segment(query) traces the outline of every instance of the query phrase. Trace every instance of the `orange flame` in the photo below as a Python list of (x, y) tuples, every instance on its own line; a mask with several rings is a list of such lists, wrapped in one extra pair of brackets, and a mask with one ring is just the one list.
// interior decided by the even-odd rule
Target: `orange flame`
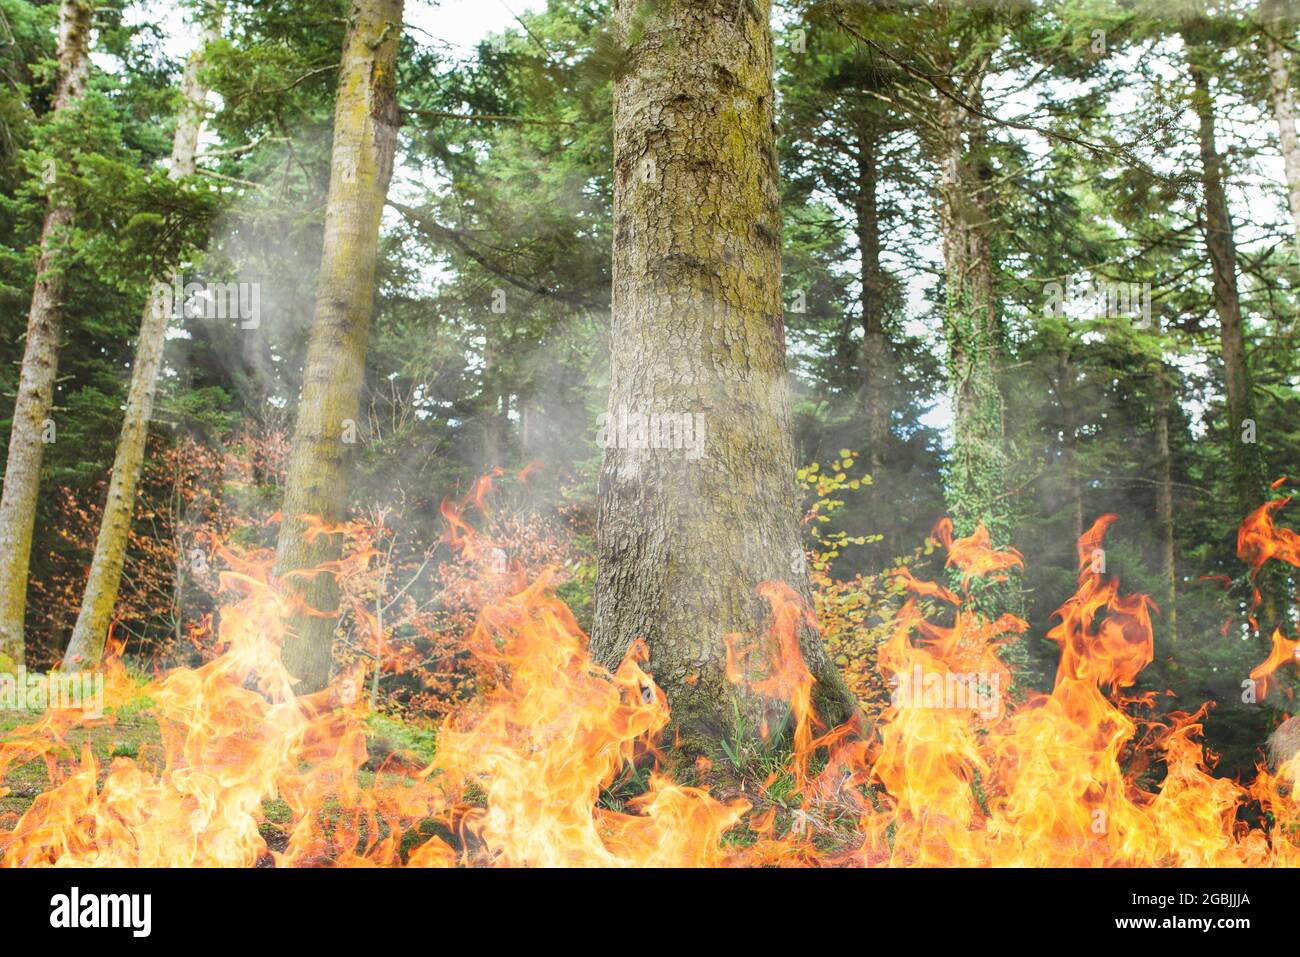
[[(795, 792), (780, 808), (770, 795), (775, 773), (751, 797), (726, 800), (672, 780), (656, 742), (669, 720), (667, 700), (645, 670), (646, 648), (636, 643), (613, 673), (591, 662), (586, 636), (555, 591), (558, 571), (550, 568), (530, 584), (492, 589), (464, 646), (487, 675), (485, 690), (441, 726), (434, 763), (420, 770), (386, 762), (364, 786), (359, 773), (368, 760), (360, 670), (346, 671), (321, 693), (296, 698), (279, 652), (291, 603), (271, 578), (267, 555), (226, 556), (221, 586), (238, 597), (220, 613), (216, 658), (199, 668), (177, 668), (139, 689), (116, 658), (107, 665), (105, 704), (111, 709), (146, 695), (163, 732), (160, 756), (116, 757), (104, 768), (89, 748), (73, 749), (71, 731), (115, 719), (55, 710), (0, 742), (0, 778), (22, 763), (44, 762), (49, 786), (0, 838), (3, 865), (247, 866), (266, 861), (283, 866), (577, 866), (859, 865), (1102, 866), (1295, 865), (1300, 814), (1291, 795), (1300, 759), (1275, 773), (1263, 768), (1249, 787), (1210, 774), (1215, 758), (1199, 743), (1206, 709), (1154, 716), (1154, 695), (1124, 697), (1153, 655), (1150, 598), (1125, 592), (1092, 561), (1114, 516), (1104, 515), (1078, 540), (1078, 586), (1045, 636), (1061, 649), (1053, 690), (1017, 704), (1010, 699), (1011, 674), (998, 652), (1028, 627), (1010, 614), (991, 620), (945, 587), (896, 572), (910, 594), (877, 658), (895, 696), (870, 734), (853, 724), (825, 730), (813, 708), (814, 680), (800, 651), (800, 636), (817, 625), (803, 596), (782, 582), (761, 586), (773, 623), (762, 635), (728, 637), (728, 677), (788, 706), (794, 725), (786, 767)], [(956, 541), (946, 520), (934, 532), (965, 581), (1024, 566), (1019, 551), (994, 551), (984, 529)], [(1249, 561), (1290, 555), (1294, 539), (1273, 527), (1267, 506), (1242, 526)], [(462, 512), (486, 506), (490, 475), (460, 505), (443, 504), (454, 548), (487, 549)], [(1251, 676), (1264, 684), (1300, 645), (1277, 632), (1270, 657)], [(942, 601), (946, 623), (925, 620), (921, 598)], [(1236, 819), (1246, 800), (1268, 812), (1255, 826)], [(265, 807), (278, 798), (288, 820), (268, 821)], [(358, 558), (349, 555), (322, 572), (344, 575)], [(715, 775), (719, 769), (704, 757), (694, 770)]]
[(937, 523), (931, 535), (948, 549), (947, 567), (955, 567), (963, 573), (963, 586), (973, 577), (981, 577), (992, 574), (993, 581), (1004, 581), (1006, 576), (1001, 573), (1014, 567), (1023, 567), (1023, 555), (1013, 548), (999, 551), (992, 548), (990, 534), (982, 522), (978, 524), (970, 536), (953, 540), (954, 528), (952, 521), (945, 517)]
[[(1250, 566), (1250, 580), (1252, 587), (1252, 613), (1260, 605), (1262, 598), (1256, 580), (1265, 563), (1272, 558), (1300, 568), (1300, 535), (1289, 528), (1275, 526), (1275, 515), (1291, 501), (1291, 496), (1269, 500), (1249, 515), (1238, 529), (1237, 557)], [(1252, 614), (1249, 620), (1253, 628), (1258, 628), (1258, 623)], [(1279, 479), (1272, 487), (1276, 489), (1286, 479)]]

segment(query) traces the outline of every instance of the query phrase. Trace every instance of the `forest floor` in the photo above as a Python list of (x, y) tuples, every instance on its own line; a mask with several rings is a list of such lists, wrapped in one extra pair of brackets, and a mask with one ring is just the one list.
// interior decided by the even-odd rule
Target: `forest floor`
[[(75, 756), (87, 747), (100, 764), (102, 779), (111, 760), (118, 757), (137, 759), (142, 766), (157, 769), (162, 755), (161, 734), (156, 720), (140, 708), (121, 708), (112, 723), (97, 723), (93, 727), (73, 729), (68, 735), (66, 751)], [(14, 814), (21, 815), (50, 784), (44, 761), (36, 760), (13, 768), (0, 784), (7, 792), (0, 800), (0, 827), (11, 826)], [(0, 744), (15, 730), (29, 725), (41, 718), (42, 712), (33, 710), (0, 710)]]
[[(145, 695), (142, 681), (140, 695), (117, 708), (105, 708), (105, 717), (69, 731), (65, 745), (54, 752), (65, 768), (87, 748), (98, 764), (98, 783), (102, 785), (115, 758), (129, 758), (146, 771), (156, 774), (164, 770), (165, 756), (161, 727), (152, 712), (156, 704)], [(380, 771), (381, 766), (400, 766), (405, 769), (426, 767), (433, 760), (436, 738), (435, 728), (374, 714), (366, 722), (369, 759), (358, 773), (358, 784), (364, 788), (374, 783), (378, 773), (383, 785), (400, 783), (404, 775)], [(0, 830), (11, 830), (40, 794), (49, 788), (50, 781), (45, 761), (38, 759), (12, 767), (0, 782)], [(291, 809), (279, 798), (264, 801), (262, 833), (271, 849), (282, 850), (287, 838), (283, 827), (291, 822)], [(43, 711), (0, 709), (0, 745), (9, 740), (14, 732), (40, 720)]]
[[(822, 806), (815, 816), (804, 815), (790, 767), (790, 751), (756, 742), (743, 745), (724, 741), (714, 761), (686, 762), (670, 749), (658, 752), (667, 762), (661, 770), (680, 784), (705, 787), (718, 800), (743, 799), (752, 805), (751, 821), (772, 811), (773, 834), (811, 830), (814, 844), (822, 851), (836, 850), (853, 841), (858, 809), (847, 804), (838, 808)], [(98, 764), (98, 783), (102, 785), (115, 759), (127, 758), (149, 773), (158, 774), (166, 765), (162, 732), (153, 712), (157, 705), (145, 695), (145, 679), (140, 679), (140, 694), (117, 708), (105, 708), (105, 717), (69, 731), (66, 744), (54, 753), (63, 768), (73, 766), (86, 748)], [(409, 778), (410, 771), (428, 767), (436, 751), (437, 727), (424, 720), (406, 721), (374, 713), (366, 719), (368, 760), (358, 772), (358, 784), (365, 789), (378, 781), (381, 786), (396, 785)], [(0, 831), (10, 830), (50, 784), (45, 760), (38, 759), (12, 767), (0, 782)], [(637, 766), (627, 765), (600, 794), (597, 806), (614, 812), (635, 813), (635, 798), (647, 790), (653, 762), (638, 761)], [(276, 798), (263, 801), (261, 832), (270, 850), (281, 851), (286, 847), (292, 814), (287, 804)], [(12, 737), (14, 732), (41, 719), (42, 711), (0, 709), (0, 745)], [(758, 836), (744, 825), (732, 828), (722, 840), (730, 846), (750, 846)], [(428, 828), (421, 824), (409, 836), (413, 844)], [(814, 761), (809, 769), (815, 776), (820, 762)], [(268, 856), (258, 863), (269, 867)]]

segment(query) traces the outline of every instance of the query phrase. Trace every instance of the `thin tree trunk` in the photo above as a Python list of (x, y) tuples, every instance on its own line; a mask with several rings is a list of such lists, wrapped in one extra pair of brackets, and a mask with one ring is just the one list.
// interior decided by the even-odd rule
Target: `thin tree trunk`
[(1189, 69), (1193, 82), (1192, 104), (1198, 120), (1205, 221), (1204, 231), (1206, 248), (1212, 266), (1214, 303), (1220, 326), (1220, 345), (1225, 377), (1225, 388), (1228, 411), (1230, 451), (1238, 509), (1243, 516), (1259, 505), (1266, 482), (1260, 447), (1246, 424), (1255, 422), (1253, 389), (1247, 361), (1244, 328), (1238, 292), (1235, 243), (1223, 182), (1222, 162), (1216, 148), (1214, 111), (1207, 74), (1195, 56), (1195, 49), (1189, 42)]
[(1156, 508), (1161, 548), (1161, 574), (1165, 587), (1165, 593), (1162, 610), (1171, 640), (1177, 640), (1177, 578), (1174, 535), (1175, 521), (1172, 476), (1172, 458), (1169, 437), (1169, 407), (1170, 399), (1167, 380), (1161, 371), (1156, 397), (1155, 433), (1157, 458), (1156, 469)]
[[(61, 247), (73, 222), (73, 210), (59, 205), (49, 207), (44, 218), (26, 334), (26, 343), (8, 448), (3, 494), (0, 498), (0, 655), (19, 665), (25, 661), (24, 631), (28, 574), (44, 448), (47, 439), (57, 379), (58, 354), (62, 336), (66, 257)], [(61, 4), (57, 55), (59, 75), (53, 107), (55, 113), (69, 108), (85, 91), (90, 69), (90, 34), (94, 4), (85, 0), (66, 0)]]
[(1077, 444), (1075, 419), (1073, 382), (1074, 376), (1068, 349), (1063, 349), (1057, 353), (1057, 396), (1061, 408), (1062, 446), (1062, 472), (1067, 491), (1067, 507), (1071, 525), (1070, 557), (1074, 555), (1073, 543), (1081, 537), (1085, 529), (1081, 488), (1078, 475), (1076, 449)]
[[(614, 667), (636, 639), (646, 640), (655, 681), (667, 692), (684, 750), (703, 750), (732, 728), (735, 701), (746, 714), (763, 706), (727, 681), (725, 635), (761, 633), (771, 616), (756, 589), (765, 581), (784, 581), (806, 601), (811, 594), (801, 545), (780, 281), (781, 231), (775, 147), (770, 0), (712, 6), (677, 0), (647, 6), (635, 0), (615, 0), (615, 25), (630, 45), (630, 69), (615, 81), (615, 219), (611, 381), (597, 529), (598, 569), (592, 651), (599, 661)], [(814, 701), (823, 719), (837, 722), (855, 707), (814, 629), (803, 627), (799, 638), (803, 655), (815, 678)], [(619, 426), (624, 414), (669, 414), (679, 430), (689, 422), (694, 443), (673, 442), (663, 428), (646, 449)]]
[[(96, 666), (101, 659), (120, 585), (137, 488), (145, 457), (150, 421), (164, 352), (171, 300), (154, 294), (144, 308), (123, 420), (101, 524), (80, 610), (63, 662), (64, 670)], [(203, 27), (198, 46), (187, 62), (181, 89), (182, 103), (174, 134), (169, 175), (174, 180), (193, 174), (208, 89), (199, 80), (205, 48), (220, 37), (222, 13), (218, 6)], [(175, 281), (175, 272), (166, 279), (168, 286)]]
[(885, 447), (889, 434), (891, 416), (886, 397), (889, 345), (883, 322), (883, 305), (884, 285), (880, 259), (879, 211), (877, 201), (878, 159), (874, 134), (865, 129), (859, 136), (857, 146), (858, 181), (857, 206), (855, 212), (857, 236), (861, 263), (861, 303), (863, 334), (862, 372), (870, 475), (878, 480), (882, 477)]
[(519, 431), (520, 461), (526, 464), (537, 457), (534, 453), (538, 444), (534, 421), (537, 406), (534, 398), (520, 396), (519, 403), (520, 425)]
[[(947, 500), (958, 534), (969, 535), (979, 523), (985, 524), (996, 547), (1009, 545), (1010, 509), (1006, 486), (1006, 458), (1004, 448), (1004, 402), (999, 383), (999, 362), (1002, 350), (1001, 333), (992, 294), (992, 261), (989, 240), (982, 152), (983, 134), (977, 118), (963, 115), (964, 110), (942, 97), (938, 103), (942, 173), (939, 192), (940, 218), (944, 245), (946, 284), (945, 329), (949, 347), (949, 374), (954, 400), (953, 444), (947, 483)], [(963, 130), (971, 129), (971, 147), (964, 145)]]
[[(1294, 96), (1292, 90), (1288, 59), (1284, 49), (1271, 33), (1266, 33), (1264, 38), (1266, 54), (1269, 70), (1272, 105), (1275, 121), (1278, 127), (1279, 144), (1283, 160), (1289, 207), (1296, 235), (1297, 244), (1300, 248), (1300, 146), (1297, 142)], [(1285, 25), (1285, 16), (1278, 15), (1271, 25), (1280, 28)]]
[[(1005, 442), (1004, 400), (999, 371), (1005, 351), (1004, 332), (993, 297), (993, 262), (990, 241), (989, 187), (993, 172), (988, 160), (986, 132), (980, 117), (940, 95), (937, 101), (940, 219), (945, 259), (946, 294), (944, 326), (949, 349), (948, 375), (954, 404), (953, 438), (945, 485), (945, 501), (958, 535), (969, 535), (983, 524), (994, 548), (1010, 547), (1012, 513)], [(970, 601), (975, 609), (993, 619), (1004, 613), (1023, 615), (1024, 603), (1018, 580), (978, 580), (970, 583)], [(1003, 654), (1015, 674), (1023, 673), (1030, 657), (1024, 639), (1008, 643)], [(975, 67), (965, 97), (978, 109), (982, 108), (981, 75)]]
[[(308, 537), (309, 515), (334, 524), (346, 517), (348, 484), (360, 413), (360, 398), (374, 296), (379, 224), (393, 165), (398, 123), (395, 90), (395, 73), (403, 0), (354, 0), (339, 77), (320, 275), (286, 484), (276, 562), (277, 574), (315, 568), (339, 555), (335, 536)], [(286, 583), (320, 614), (295, 616), (282, 657), (288, 670), (299, 679), (298, 692), (320, 691), (329, 680), (338, 596), (333, 576), (322, 572), (306, 583), (296, 578)]]
[[(1202, 174), (1206, 248), (1212, 266), (1214, 303), (1220, 326), (1220, 350), (1223, 363), (1228, 417), (1227, 441), (1238, 518), (1256, 509), (1267, 494), (1266, 465), (1260, 448), (1251, 374), (1247, 360), (1245, 333), (1238, 291), (1236, 253), (1232, 224), (1225, 192), (1222, 162), (1215, 141), (1215, 115), (1207, 71), (1200, 61), (1201, 48), (1184, 33), (1188, 54), (1188, 68), (1193, 82), (1192, 105), (1197, 116)], [(1267, 635), (1273, 624), (1289, 624), (1285, 586), (1276, 572), (1267, 568), (1257, 584), (1263, 600), (1258, 617)]]
[(495, 389), (497, 376), (496, 371), (496, 353), (491, 329), (486, 329), (483, 356), (483, 371), (482, 380), (484, 393), (491, 397), (491, 402), (484, 405), (481, 414), (482, 419), (480, 449), (480, 471), (484, 472), (501, 464), (501, 437), (499, 433), (500, 411), (500, 395)]

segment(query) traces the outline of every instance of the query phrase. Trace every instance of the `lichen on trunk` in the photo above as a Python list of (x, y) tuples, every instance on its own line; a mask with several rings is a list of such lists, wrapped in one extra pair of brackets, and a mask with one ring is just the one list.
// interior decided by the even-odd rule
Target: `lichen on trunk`
[[(58, 375), (58, 362), (63, 330), (63, 312), (68, 260), (66, 242), (73, 223), (73, 209), (55, 203), (45, 212), (26, 332), (26, 342), (8, 448), (0, 510), (0, 657), (22, 666), (26, 656), (24, 635), (28, 573), (44, 448), (54, 426), (51, 418)], [(58, 77), (53, 107), (55, 113), (70, 109), (84, 93), (89, 77), (91, 23), (95, 4), (86, 0), (64, 0), (59, 12)]]
[[(985, 136), (980, 118), (942, 95), (937, 100), (938, 130), (935, 156), (941, 167), (938, 201), (945, 262), (944, 332), (948, 347), (948, 373), (953, 405), (952, 445), (946, 474), (945, 497), (958, 536), (970, 535), (981, 523), (988, 531), (994, 548), (1010, 546), (1012, 514), (1004, 429), (1004, 401), (999, 371), (1005, 345), (993, 293), (993, 267), (989, 236), (989, 193), (992, 171), (985, 154)], [(988, 581), (972, 584), (971, 599), (975, 607), (990, 615), (1023, 613), (1023, 600), (1016, 583)], [(979, 100), (977, 73), (966, 95), (977, 104)], [(1011, 646), (1012, 659), (1022, 663), (1024, 654), (1018, 641)]]
[[(310, 515), (330, 525), (346, 518), (349, 476), (358, 432), (359, 407), (374, 299), (379, 226), (393, 164), (398, 124), (395, 85), (397, 51), (402, 23), (403, 0), (355, 0), (345, 41), (336, 99), (331, 165), (320, 273), (286, 484), (276, 562), (277, 574), (314, 569), (338, 556), (337, 536), (309, 536)], [(321, 690), (329, 680), (338, 596), (333, 577), (328, 573), (285, 581), (289, 588), (300, 593), (316, 614), (295, 615), (284, 648), (284, 665), (299, 679), (298, 692)]]
[[(138, 483), (142, 470), (170, 315), (176, 304), (155, 295), (144, 307), (119, 439), (95, 548), (79, 614), (63, 659), (64, 670), (93, 667), (101, 660), (120, 586)], [(175, 180), (193, 174), (208, 89), (200, 81), (204, 50), (221, 36), (222, 9), (218, 4), (207, 16), (197, 48), (187, 62), (181, 89), (182, 101), (173, 140), (169, 177)], [(166, 279), (169, 286), (176, 278), (175, 272)]]
[[(614, 84), (615, 219), (611, 378), (598, 522), (598, 571), (592, 651), (606, 665), (615, 665), (635, 639), (647, 641), (654, 679), (665, 689), (686, 750), (705, 750), (733, 729), (734, 714), (753, 716), (767, 706), (727, 680), (725, 637), (730, 633), (756, 634), (768, 626), (768, 607), (756, 590), (763, 581), (784, 581), (808, 601), (794, 480), (795, 459), (785, 358), (769, 3), (765, 0), (713, 6), (675, 0), (647, 4), (619, 0), (614, 18), (627, 48), (626, 67)], [(799, 634), (823, 720), (839, 721), (855, 707), (813, 628)], [(693, 425), (699, 454), (682, 443), (656, 442), (659, 448), (631, 448), (619, 426), (624, 414), (666, 414)]]

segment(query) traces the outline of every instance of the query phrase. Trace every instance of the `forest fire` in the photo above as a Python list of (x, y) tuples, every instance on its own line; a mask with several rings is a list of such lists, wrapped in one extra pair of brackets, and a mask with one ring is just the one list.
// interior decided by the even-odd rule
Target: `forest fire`
[[(555, 571), (495, 589), (465, 641), (488, 688), (444, 723), (433, 763), (421, 770), (385, 765), (368, 778), (359, 672), (341, 675), (327, 691), (297, 698), (279, 655), (290, 604), (269, 578), (266, 562), (227, 556), (222, 588), (241, 596), (220, 614), (219, 656), (201, 667), (172, 669), (145, 688), (163, 732), (159, 770), (121, 755), (104, 768), (87, 747), (76, 757), (70, 733), (93, 719), (74, 711), (52, 711), (0, 744), (0, 777), (29, 762), (44, 762), (50, 783), (0, 840), (5, 866), (394, 866), (718, 866), (731, 865), (1058, 866), (1295, 865), (1300, 857), (1293, 835), (1300, 816), (1290, 795), (1300, 758), (1245, 785), (1209, 774), (1213, 761), (1199, 741), (1201, 711), (1151, 718), (1152, 695), (1126, 694), (1152, 657), (1152, 602), (1101, 573), (1095, 558), (1114, 515), (1104, 515), (1078, 540), (1078, 585), (1047, 637), (1061, 648), (1054, 689), (1013, 705), (1003, 693), (1013, 678), (997, 651), (1026, 630), (1014, 615), (988, 621), (951, 590), (899, 572), (909, 594), (877, 659), (882, 673), (918, 685), (886, 708), (868, 734), (856, 722), (826, 731), (810, 708), (810, 676), (792, 636), (810, 612), (787, 586), (764, 585), (774, 622), (766, 636), (729, 638), (728, 675), (790, 709), (793, 748), (780, 771), (794, 784), (779, 808), (758, 794), (721, 797), (675, 779), (659, 739), (671, 720), (666, 697), (647, 671), (648, 649), (637, 642), (612, 674), (591, 661), (582, 629), (555, 591)], [(964, 576), (1002, 574), (1022, 561), (1018, 553), (994, 551), (980, 532), (962, 540), (942, 521), (935, 534)], [(1261, 565), (1260, 554), (1297, 564), (1290, 532), (1270, 522), (1280, 505), (1269, 503), (1242, 526), (1243, 558)], [(119, 659), (108, 668), (104, 702), (110, 711), (136, 692)], [(1251, 674), (1261, 685), (1294, 655), (1295, 641), (1276, 634), (1273, 654)], [(478, 549), (475, 531), (458, 506), (444, 504), (458, 548)], [(982, 694), (954, 704), (942, 694), (956, 676), (980, 675)], [(639, 769), (647, 773), (640, 791), (615, 806), (606, 795)], [(951, 625), (928, 621), (922, 604), (927, 598), (951, 609)], [(280, 829), (267, 825), (266, 801), (286, 804), (290, 819)], [(1248, 804), (1263, 810), (1254, 823), (1239, 814)], [(482, 507), (486, 481), (465, 502)]]

